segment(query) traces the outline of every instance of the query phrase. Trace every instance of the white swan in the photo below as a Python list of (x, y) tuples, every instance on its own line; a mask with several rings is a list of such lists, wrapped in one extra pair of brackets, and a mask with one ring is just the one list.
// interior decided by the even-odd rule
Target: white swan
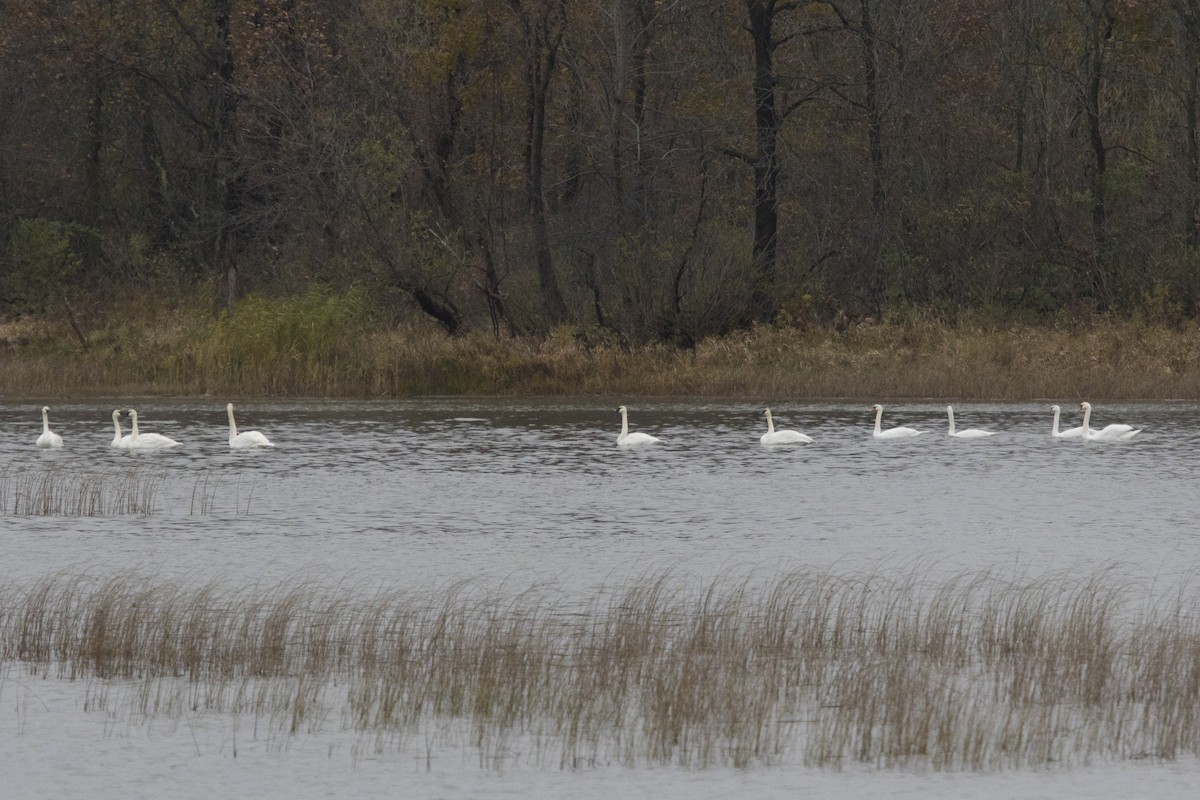
[(618, 410), (621, 414), (622, 422), (621, 432), (616, 440), (619, 447), (631, 447), (650, 444), (661, 443), (662, 440), (654, 436), (639, 432), (629, 433), (628, 428), (628, 414), (626, 406), (622, 405)]
[(947, 410), (949, 421), (949, 427), (948, 434), (950, 437), (966, 439), (975, 438), (983, 438), (996, 435), (996, 432), (992, 432), (979, 429), (968, 429), (956, 432), (954, 414), (952, 406), (948, 405)]
[(1138, 434), (1141, 430), (1125, 424), (1111, 424), (1102, 429), (1093, 431), (1090, 426), (1091, 403), (1084, 401), (1079, 407), (1084, 413), (1082, 438), (1086, 441), (1109, 441), (1128, 440)]
[(239, 434), (237, 430), (232, 403), (227, 403), (226, 407), (229, 424), (229, 448), (242, 449), (264, 447), (274, 447), (274, 445), (265, 435), (258, 431), (246, 431)]
[(128, 449), (132, 435), (128, 434), (122, 435), (122, 431), (120, 425), (120, 410), (114, 410), (112, 413), (112, 418), (114, 425), (115, 434), (110, 446), (114, 448), (124, 449)]
[(45, 449), (58, 448), (63, 448), (63, 440), (60, 435), (50, 430), (48, 420), (49, 406), (42, 406), (43, 431), (36, 441), (36, 447)]
[(787, 429), (776, 431), (770, 409), (766, 408), (764, 412), (768, 428), (768, 432), (762, 435), (760, 440), (763, 445), (773, 445), (799, 443), (810, 443), (814, 441), (811, 437), (794, 430)]
[(154, 450), (177, 446), (179, 442), (163, 435), (154, 433), (140, 434), (138, 426), (138, 418), (136, 410), (130, 409), (128, 413), (132, 421), (132, 431), (126, 448), (132, 450)]
[(1061, 408), (1057, 405), (1052, 405), (1051, 409), (1054, 413), (1052, 430), (1051, 435), (1055, 438), (1080, 438), (1083, 434), (1083, 427), (1076, 427), (1061, 431), (1059, 428)]
[(876, 416), (873, 437), (877, 439), (891, 439), (910, 438), (920, 435), (922, 431), (907, 427), (897, 427), (886, 430), (881, 430), (881, 420), (883, 409), (881, 404), (876, 404), (871, 407), (876, 412)]

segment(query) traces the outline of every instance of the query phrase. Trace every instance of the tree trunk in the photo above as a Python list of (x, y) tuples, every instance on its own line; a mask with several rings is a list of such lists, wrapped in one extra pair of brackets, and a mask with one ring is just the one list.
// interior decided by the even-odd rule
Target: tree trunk
[(752, 320), (770, 322), (776, 315), (775, 282), (778, 230), (778, 175), (777, 144), (779, 123), (773, 55), (774, 51), (773, 25), (777, 10), (775, 0), (746, 0), (754, 51), (755, 152), (753, 160), (755, 217), (752, 256), (752, 285), (749, 315)]
[(872, 206), (877, 218), (882, 218), (885, 210), (886, 200), (884, 177), (885, 163), (882, 129), (882, 112), (879, 97), (879, 67), (878, 44), (869, 0), (861, 0), (859, 36), (861, 40), (865, 83), (865, 102), (868, 126), (868, 145), (871, 168), (871, 192)]
[(1112, 293), (1108, 272), (1105, 182), (1107, 165), (1107, 154), (1103, 133), (1101, 114), (1101, 92), (1104, 75), (1107, 42), (1112, 36), (1115, 19), (1108, 7), (1107, 0), (1086, 3), (1086, 43), (1083, 105), (1092, 165), (1091, 188), (1091, 222), (1093, 245), (1093, 285), (1105, 305), (1112, 302)]
[(230, 33), (232, 0), (211, 0), (214, 37), (211, 53), (214, 76), (213, 101), (212, 153), (215, 179), (213, 202), (214, 222), (209, 263), (211, 268), (218, 273), (223, 267), (234, 268), (237, 254), (230, 244), (234, 237), (236, 221), (242, 206), (242, 182), (237, 165), (237, 98), (234, 82), (234, 65)]
[(565, 26), (565, 0), (531, 3), (535, 8), (526, 8), (520, 0), (509, 0), (523, 27), (525, 42), (525, 74), (527, 86), (527, 106), (525, 154), (527, 199), (533, 243), (535, 267), (541, 294), (545, 327), (554, 327), (567, 319), (567, 310), (554, 270), (544, 189), (546, 113), (550, 87)]
[(1200, 113), (1200, 0), (1172, 0), (1171, 4), (1176, 16), (1182, 42), (1181, 53), (1187, 77), (1183, 100), (1183, 109), (1186, 139), (1185, 143), (1187, 170), (1185, 210), (1186, 216), (1184, 234), (1187, 245), (1191, 247), (1200, 246), (1200, 121), (1198, 117)]

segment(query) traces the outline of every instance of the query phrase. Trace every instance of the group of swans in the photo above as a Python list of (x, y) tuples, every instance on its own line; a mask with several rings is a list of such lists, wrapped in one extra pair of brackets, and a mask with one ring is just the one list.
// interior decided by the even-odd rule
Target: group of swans
[[(874, 439), (897, 439), (910, 438), (921, 435), (922, 431), (907, 427), (900, 426), (884, 430), (881, 425), (883, 406), (876, 404), (871, 407), (876, 413), (873, 435)], [(953, 438), (964, 439), (984, 438), (994, 436), (996, 432), (973, 428), (957, 431), (953, 408), (950, 404), (946, 408), (948, 419), (948, 436)]]
[[(1052, 432), (1053, 438), (1079, 438), (1084, 441), (1119, 441), (1131, 439), (1142, 430), (1123, 424), (1111, 424), (1102, 429), (1094, 430), (1090, 428), (1091, 404), (1083, 401), (1078, 409), (1084, 413), (1082, 426), (1063, 431), (1059, 429), (1061, 408), (1057, 405), (1050, 407), (1054, 414)], [(807, 435), (794, 430), (776, 430), (771, 412), (768, 407), (764, 412), (768, 430), (759, 438), (763, 445), (776, 445), (810, 443), (814, 440)], [(871, 407), (875, 414), (873, 438), (880, 440), (908, 439), (921, 435), (922, 431), (913, 428), (901, 426), (886, 429), (882, 428), (883, 405), (876, 404)], [(618, 408), (622, 421), (621, 431), (617, 438), (617, 445), (624, 448), (660, 443), (663, 439), (640, 432), (629, 433), (627, 406), (622, 405)], [(948, 417), (948, 437), (962, 439), (975, 439), (995, 436), (996, 432), (974, 428), (956, 430), (953, 406), (948, 405), (946, 409)]]
[(1117, 441), (1128, 440), (1140, 433), (1142, 429), (1136, 429), (1126, 424), (1110, 424), (1099, 430), (1093, 430), (1090, 426), (1090, 419), (1092, 407), (1090, 403), (1085, 401), (1081, 403), (1079, 408), (1084, 414), (1082, 426), (1059, 431), (1060, 407), (1056, 405), (1050, 407), (1054, 414), (1052, 432), (1052, 436), (1056, 438), (1080, 438), (1086, 441)]
[[(142, 433), (139, 429), (137, 411), (132, 409), (128, 411), (132, 427), (131, 433), (124, 434), (121, 427), (122, 412), (118, 409), (111, 413), (115, 434), (110, 446), (117, 449), (136, 451), (149, 451), (165, 449), (180, 446), (179, 442), (167, 436), (155, 433)], [(273, 443), (263, 434), (257, 430), (238, 432), (235, 421), (232, 402), (226, 404), (229, 426), (229, 447), (235, 449), (274, 447)], [(49, 407), (42, 406), (43, 431), (36, 441), (37, 447), (45, 449), (63, 447), (63, 440), (60, 435), (50, 430), (48, 418)]]
[(179, 442), (166, 436), (155, 433), (140, 434), (138, 423), (138, 418), (136, 410), (130, 409), (128, 413), (132, 422), (132, 434), (122, 435), (120, 423), (121, 410), (113, 410), (112, 415), (115, 433), (111, 446), (115, 448), (136, 451), (158, 450), (178, 446)]

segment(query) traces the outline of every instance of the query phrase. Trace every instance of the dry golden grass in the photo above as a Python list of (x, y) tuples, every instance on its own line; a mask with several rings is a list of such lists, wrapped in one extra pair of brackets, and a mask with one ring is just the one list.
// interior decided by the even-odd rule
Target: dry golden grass
[(90, 680), (88, 707), (115, 712), (120, 694), (137, 715), (174, 717), (197, 711), (252, 719), (256, 730), (287, 736), (333, 724), (394, 747), (416, 747), (453, 728), (463, 733), (456, 743), (493, 767), (515, 759), (569, 768), (597, 764), (755, 765), (795, 760), (833, 768), (848, 763), (976, 770), (1086, 763), (1090, 760), (1200, 756), (1200, 604), (1191, 586), (1167, 601), (1140, 595), (1102, 574), (1081, 579), (1058, 575), (1016, 580), (983, 574), (933, 580), (917, 575), (801, 573), (769, 578), (721, 578), (693, 590), (661, 575), (573, 602), (545, 589), (507, 596), (461, 586), (435, 592), (362, 595), (310, 585), (233, 589), (215, 584), (195, 588), (128, 574), (99, 579), (61, 574), (28, 584), (0, 586), (0, 659), (65, 678)]
[(1005, 400), (1083, 396), (1107, 399), (1176, 399), (1200, 396), (1200, 329), (1193, 321), (1178, 327), (1114, 317), (1040, 327), (965, 320), (954, 325), (918, 316), (890, 323), (861, 323), (843, 331), (764, 327), (701, 342), (693, 351), (655, 344), (627, 348), (602, 336), (564, 329), (545, 339), (496, 339), (481, 332), (453, 338), (417, 323), (396, 330), (372, 324), (362, 296), (311, 292), (303, 297), (272, 301), (247, 298), (233, 318), (184, 309), (152, 309), (139, 318), (118, 318), (91, 334), (92, 348), (80, 352), (69, 331), (39, 323), (1, 328), (0, 384), (14, 395), (143, 394), (214, 394), (249, 396), (400, 396), (434, 394), (576, 394), (680, 396), (771, 396), (798, 399), (938, 397)]

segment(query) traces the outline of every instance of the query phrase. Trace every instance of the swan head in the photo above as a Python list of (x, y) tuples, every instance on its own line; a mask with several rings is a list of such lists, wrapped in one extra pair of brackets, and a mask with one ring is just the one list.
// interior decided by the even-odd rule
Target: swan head
[(227, 412), (232, 413), (233, 409), (233, 405), (230, 401), (228, 404), (227, 402), (226, 408)]
[(43, 406), (42, 409), (42, 413), (43, 415), (47, 415), (49, 411), (49, 407), (47, 406)]
[(879, 404), (874, 404), (871, 408), (872, 411), (878, 412), (882, 410), (882, 406)]
[(1060, 412), (1061, 410), (1060, 406), (1058, 405), (1052, 405), (1050, 408), (1051, 411), (1056, 412)]
[(1092, 407), (1090, 402), (1084, 401), (1079, 405), (1079, 411), (1090, 411)]
[(121, 416), (122, 412), (118, 409), (114, 409), (112, 413), (112, 418), (114, 421), (118, 420)]
[(622, 405), (617, 408), (619, 413), (624, 414), (622, 415), (627, 414), (627, 407), (623, 405)]

